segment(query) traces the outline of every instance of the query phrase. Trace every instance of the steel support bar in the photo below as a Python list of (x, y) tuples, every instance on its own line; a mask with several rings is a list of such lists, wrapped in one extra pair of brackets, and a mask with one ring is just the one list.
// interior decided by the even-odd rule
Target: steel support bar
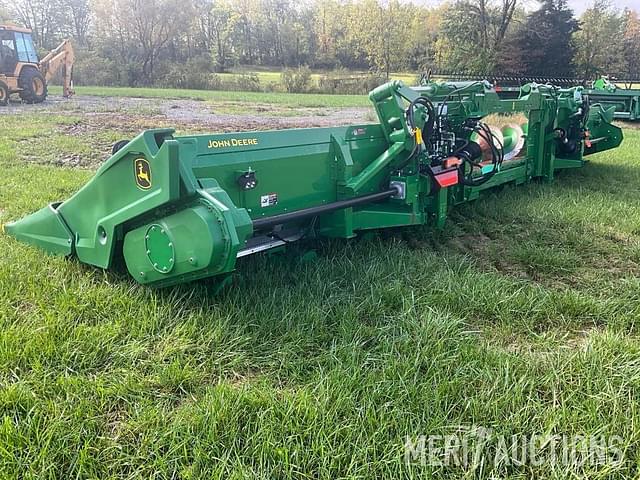
[(253, 226), (254, 230), (269, 228), (284, 223), (298, 220), (364, 204), (377, 202), (398, 194), (398, 188), (391, 188), (391, 189), (376, 193), (339, 201), (327, 204), (273, 216), (259, 219), (253, 221)]

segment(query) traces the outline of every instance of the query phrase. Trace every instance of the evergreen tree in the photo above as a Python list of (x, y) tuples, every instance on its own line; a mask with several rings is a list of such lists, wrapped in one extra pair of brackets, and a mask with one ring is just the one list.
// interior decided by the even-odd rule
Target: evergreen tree
[(529, 15), (525, 24), (517, 36), (515, 42), (517, 47), (516, 54), (520, 56), (521, 73), (536, 75), (572, 76), (572, 63), (574, 56), (574, 49), (572, 45), (572, 35), (578, 28), (578, 23), (573, 16), (573, 12), (567, 5), (566, 0), (544, 0), (540, 8)]

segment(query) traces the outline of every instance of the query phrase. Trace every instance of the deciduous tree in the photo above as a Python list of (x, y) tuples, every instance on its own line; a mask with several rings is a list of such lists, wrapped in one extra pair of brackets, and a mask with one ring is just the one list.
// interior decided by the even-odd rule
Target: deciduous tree
[(624, 14), (624, 25), (623, 48), (625, 65), (624, 72), (629, 78), (640, 78), (640, 20), (636, 11), (628, 10)]
[(624, 31), (624, 18), (619, 12), (615, 10), (609, 0), (595, 0), (594, 4), (584, 12), (580, 19), (580, 28), (573, 36), (574, 43), (576, 50), (575, 63), (578, 74), (587, 80), (592, 79), (599, 75), (620, 73), (625, 68), (623, 43)]
[(410, 18), (408, 14), (411, 7), (402, 4), (397, 0), (391, 0), (385, 3), (381, 3), (376, 0), (364, 0), (360, 6), (360, 13), (350, 18), (349, 29), (350, 34), (355, 43), (368, 60), (373, 69), (382, 72), (388, 78), (392, 71), (406, 64), (405, 49), (408, 30), (407, 22)]
[(518, 0), (504, 0), (494, 3), (489, 0), (458, 0), (455, 4), (451, 5), (443, 16), (442, 27), (436, 45), (436, 62), (441, 69), (448, 70), (460, 70), (483, 74), (492, 73), (495, 67), (498, 53), (504, 46), (504, 41), (509, 31), (518, 6)]

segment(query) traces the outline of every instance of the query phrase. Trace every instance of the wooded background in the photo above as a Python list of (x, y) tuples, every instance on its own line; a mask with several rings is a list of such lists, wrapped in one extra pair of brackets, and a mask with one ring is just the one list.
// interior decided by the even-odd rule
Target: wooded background
[[(458, 71), (480, 74), (514, 73), (592, 78), (600, 73), (640, 78), (640, 22), (634, 10), (619, 10), (607, 0), (597, 0), (577, 19), (564, 0), (544, 0), (538, 10), (525, 9), (524, 0), (459, 0), (431, 8), (394, 0), (156, 0), (0, 0), (0, 19), (29, 27), (33, 30), (36, 43), (41, 50), (52, 49), (62, 38), (73, 37), (77, 49), (76, 82), (80, 84), (204, 88), (221, 88), (224, 78), (215, 72), (293, 69), (284, 73), (280, 80), (288, 91), (309, 90), (310, 69), (323, 69), (326, 88), (333, 77), (348, 76), (352, 71), (367, 72), (374, 77), (388, 77), (391, 72)], [(238, 89), (263, 89), (256, 75), (246, 74), (234, 78)]]

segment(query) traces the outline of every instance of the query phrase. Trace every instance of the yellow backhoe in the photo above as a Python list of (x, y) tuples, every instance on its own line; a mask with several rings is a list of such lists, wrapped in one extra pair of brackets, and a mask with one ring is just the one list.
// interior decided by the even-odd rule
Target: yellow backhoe
[(55, 49), (39, 60), (34, 46), (30, 29), (7, 25), (0, 25), (0, 106), (8, 105), (10, 94), (17, 93), (25, 103), (40, 103), (46, 99), (48, 82), (55, 76), (58, 71), (62, 72), (64, 98), (73, 95), (72, 69), (75, 57), (70, 40), (65, 40)]

